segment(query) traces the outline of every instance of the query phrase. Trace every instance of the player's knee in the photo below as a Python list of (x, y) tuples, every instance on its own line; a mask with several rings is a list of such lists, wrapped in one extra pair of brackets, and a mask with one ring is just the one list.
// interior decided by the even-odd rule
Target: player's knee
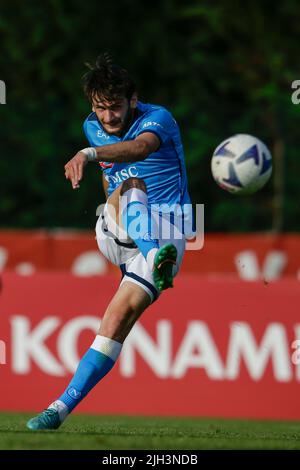
[(121, 194), (121, 195), (125, 193), (128, 190), (133, 188), (137, 188), (143, 190), (141, 191), (147, 192), (147, 188), (145, 183), (143, 179), (135, 177), (131, 177), (127, 179), (122, 183)]

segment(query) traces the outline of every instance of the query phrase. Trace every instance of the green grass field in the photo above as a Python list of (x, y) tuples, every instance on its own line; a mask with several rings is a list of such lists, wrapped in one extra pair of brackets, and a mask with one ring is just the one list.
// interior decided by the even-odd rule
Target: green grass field
[(133, 449), (155, 450), (166, 449), (190, 449), (194, 450), (209, 449), (300, 449), (300, 422), (283, 422), (205, 419), (130, 417), (94, 416), (72, 415), (58, 431), (30, 432), (25, 427), (27, 419), (33, 416), (28, 414), (0, 413), (0, 449), (78, 449), (83, 450), (92, 449), (96, 450)]

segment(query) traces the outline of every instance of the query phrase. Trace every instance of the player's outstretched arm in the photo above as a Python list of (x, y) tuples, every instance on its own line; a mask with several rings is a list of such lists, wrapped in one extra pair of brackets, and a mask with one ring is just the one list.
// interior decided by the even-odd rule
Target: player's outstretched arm
[(72, 159), (68, 161), (64, 168), (65, 170), (65, 177), (70, 180), (72, 185), (73, 189), (75, 189), (79, 188), (79, 183), (82, 179), (83, 175), (83, 170), (88, 161), (88, 158), (86, 154), (80, 151), (72, 158)]
[(94, 147), (92, 151), (94, 155), (90, 155), (89, 159), (95, 161), (100, 161), (114, 163), (129, 163), (143, 160), (150, 154), (158, 150), (160, 143), (159, 139), (153, 132), (144, 132), (136, 137), (134, 140), (125, 141), (114, 144), (97, 147)]
[(145, 132), (136, 137), (136, 139), (98, 147), (89, 147), (78, 152), (65, 166), (65, 177), (71, 181), (73, 189), (79, 188), (79, 182), (82, 180), (84, 167), (88, 161), (100, 161), (114, 163), (129, 163), (143, 160), (151, 153), (155, 152), (160, 147), (160, 139), (153, 133), (149, 132)]

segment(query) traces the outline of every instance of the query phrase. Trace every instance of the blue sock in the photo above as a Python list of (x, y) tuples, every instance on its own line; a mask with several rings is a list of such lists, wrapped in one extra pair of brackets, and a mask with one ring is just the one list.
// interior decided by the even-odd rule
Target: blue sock
[(130, 238), (135, 242), (143, 256), (144, 256), (147, 261), (147, 256), (150, 251), (154, 249), (157, 250), (159, 246), (158, 240), (154, 236), (153, 232), (155, 231), (151, 218), (151, 214), (148, 208), (148, 199), (145, 192), (136, 188), (132, 188), (125, 192), (122, 197), (122, 223)]
[[(95, 340), (91, 348), (85, 353), (80, 362), (73, 378), (64, 392), (59, 398), (58, 400), (62, 402), (68, 407), (68, 411), (71, 412), (91, 390), (112, 368), (121, 350), (122, 344), (110, 339), (98, 335)], [(103, 351), (96, 350), (95, 347)]]

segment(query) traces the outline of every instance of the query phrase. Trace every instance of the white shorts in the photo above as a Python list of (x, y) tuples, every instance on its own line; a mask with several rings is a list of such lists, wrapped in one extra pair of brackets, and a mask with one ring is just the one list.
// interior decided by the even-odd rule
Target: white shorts
[[(118, 227), (114, 219), (109, 213), (108, 204), (106, 204), (98, 219), (96, 226), (96, 234), (98, 246), (103, 255), (114, 264), (120, 267), (122, 274), (121, 286), (126, 280), (138, 285), (145, 290), (150, 297), (152, 302), (158, 298), (159, 294), (154, 283), (152, 273), (144, 257), (135, 244), (128, 236), (126, 232)], [(168, 243), (173, 243), (177, 249), (177, 261), (173, 268), (174, 277), (178, 272), (184, 255), (186, 241), (184, 235), (179, 234), (178, 230), (175, 230), (173, 225), (169, 239), (158, 239), (160, 247)], [(169, 218), (161, 217), (162, 233), (170, 233), (169, 227), (170, 223)]]

